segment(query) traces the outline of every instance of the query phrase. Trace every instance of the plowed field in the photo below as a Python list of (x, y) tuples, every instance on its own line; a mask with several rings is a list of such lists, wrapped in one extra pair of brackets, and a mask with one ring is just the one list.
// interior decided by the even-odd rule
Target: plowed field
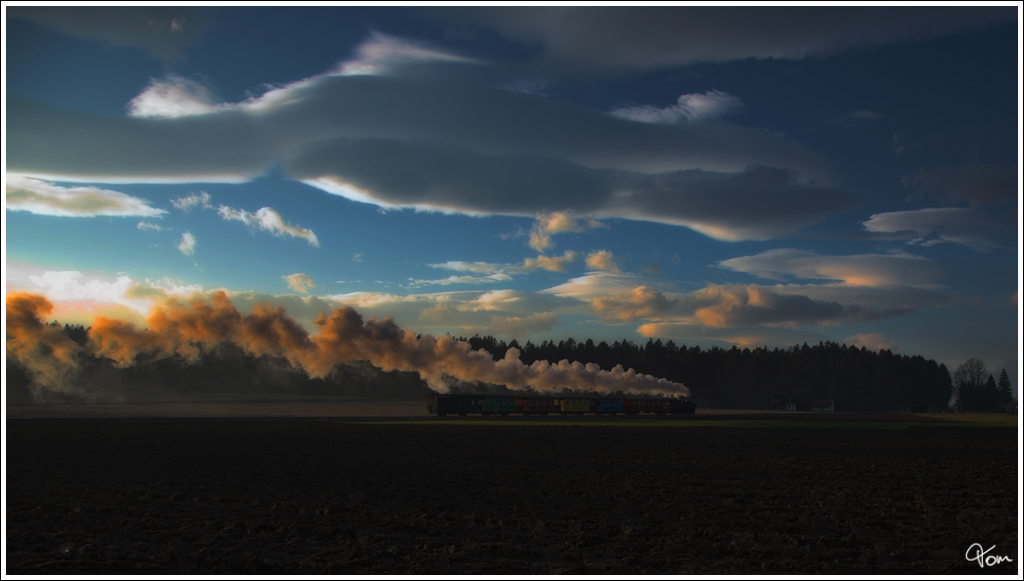
[[(562, 425), (396, 424), (373, 425), (343, 420), (165, 419), (161, 420), (25, 420), (7, 422), (7, 574), (281, 574), (607, 574), (784, 573), (865, 574), (1013, 573), (1017, 571), (1017, 430), (952, 426), (879, 429), (855, 427), (743, 427)], [(973, 542), (1014, 561), (984, 568), (963, 558)]]

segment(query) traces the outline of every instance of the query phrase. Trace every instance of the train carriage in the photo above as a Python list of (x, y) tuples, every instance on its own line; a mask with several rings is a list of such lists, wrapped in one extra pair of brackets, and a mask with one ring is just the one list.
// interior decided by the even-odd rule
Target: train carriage
[(556, 413), (560, 411), (560, 407), (556, 398), (550, 397), (529, 397), (520, 399), (520, 409), (523, 415), (527, 416), (532, 414), (547, 415), (550, 413)]
[(517, 398), (506, 396), (502, 397), (490, 396), (480, 398), (480, 414), (485, 415), (499, 414), (507, 416), (510, 413), (515, 413), (520, 411), (519, 407), (517, 403)]
[(617, 398), (599, 398), (595, 400), (594, 414), (599, 415), (606, 413), (613, 415), (624, 412), (623, 403), (623, 399)]
[(593, 406), (591, 398), (561, 398), (560, 411), (561, 415), (573, 414), (580, 415), (593, 412)]

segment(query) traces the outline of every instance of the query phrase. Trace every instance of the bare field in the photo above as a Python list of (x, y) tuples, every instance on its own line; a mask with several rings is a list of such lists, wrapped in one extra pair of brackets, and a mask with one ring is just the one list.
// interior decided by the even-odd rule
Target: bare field
[[(24, 420), (7, 422), (7, 572), (13, 574), (283, 574), (683, 574), (742, 573), (870, 574), (1013, 573), (1017, 571), (1017, 432), (1011, 428), (980, 429), (955, 425), (893, 429), (787, 427), (761, 428), (590, 426), (576, 424), (486, 425), (370, 424), (348, 420), (273, 419), (232, 421), (202, 419), (108, 420)], [(977, 541), (1014, 561), (982, 570), (963, 559), (966, 548)]]
[(363, 400), (355, 399), (277, 400), (264, 398), (260, 400), (246, 400), (237, 396), (218, 398), (214, 396), (211, 400), (181, 402), (171, 401), (122, 403), (68, 404), (41, 404), (6, 406), (7, 419), (131, 419), (154, 418), (245, 418), (386, 417), (414, 417), (427, 415), (426, 401)]

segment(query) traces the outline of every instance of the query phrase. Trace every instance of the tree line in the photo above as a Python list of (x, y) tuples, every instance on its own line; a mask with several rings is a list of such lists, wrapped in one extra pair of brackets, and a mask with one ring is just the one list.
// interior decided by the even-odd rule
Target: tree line
[[(570, 339), (520, 344), (515, 339), (507, 343), (492, 336), (476, 336), (459, 339), (490, 353), (495, 360), (503, 359), (510, 348), (519, 349), (522, 362), (570, 360), (596, 364), (607, 371), (617, 365), (687, 385), (697, 407), (724, 409), (764, 409), (768, 399), (777, 396), (801, 409), (809, 409), (814, 400), (834, 400), (836, 411), (906, 411), (917, 401), (933, 411), (945, 410), (951, 403), (962, 411), (996, 411), (1013, 397), (1005, 369), (997, 382), (977, 359), (968, 360), (951, 375), (946, 366), (918, 355), (899, 355), (886, 349), (875, 351), (831, 342), (782, 348), (705, 348), (652, 339), (639, 344), (624, 339), (612, 343)], [(230, 344), (223, 344), (203, 354), (198, 361), (188, 364), (178, 358), (140, 359), (130, 368), (118, 368), (110, 360), (83, 355), (74, 391), (48, 395), (64, 399), (145, 392), (216, 393), (274, 392), (301, 395), (336, 395), (414, 400), (430, 392), (416, 372), (384, 372), (364, 362), (339, 365), (327, 379), (311, 379), (283, 359), (267, 356), (255, 357)], [(8, 358), (8, 396), (31, 397), (30, 379), (22, 366)], [(89, 330), (80, 325), (61, 325), (51, 322), (79, 345), (87, 344)], [(508, 392), (504, 387), (452, 383), (454, 391)], [(566, 393), (583, 393), (566, 386)]]

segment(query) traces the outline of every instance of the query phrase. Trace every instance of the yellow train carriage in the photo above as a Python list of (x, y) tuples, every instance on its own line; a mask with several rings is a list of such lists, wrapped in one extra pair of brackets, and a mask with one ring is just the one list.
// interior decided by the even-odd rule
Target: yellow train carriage
[(559, 400), (560, 412), (561, 415), (573, 414), (582, 415), (585, 413), (591, 413), (593, 410), (593, 400), (589, 398), (564, 398)]

